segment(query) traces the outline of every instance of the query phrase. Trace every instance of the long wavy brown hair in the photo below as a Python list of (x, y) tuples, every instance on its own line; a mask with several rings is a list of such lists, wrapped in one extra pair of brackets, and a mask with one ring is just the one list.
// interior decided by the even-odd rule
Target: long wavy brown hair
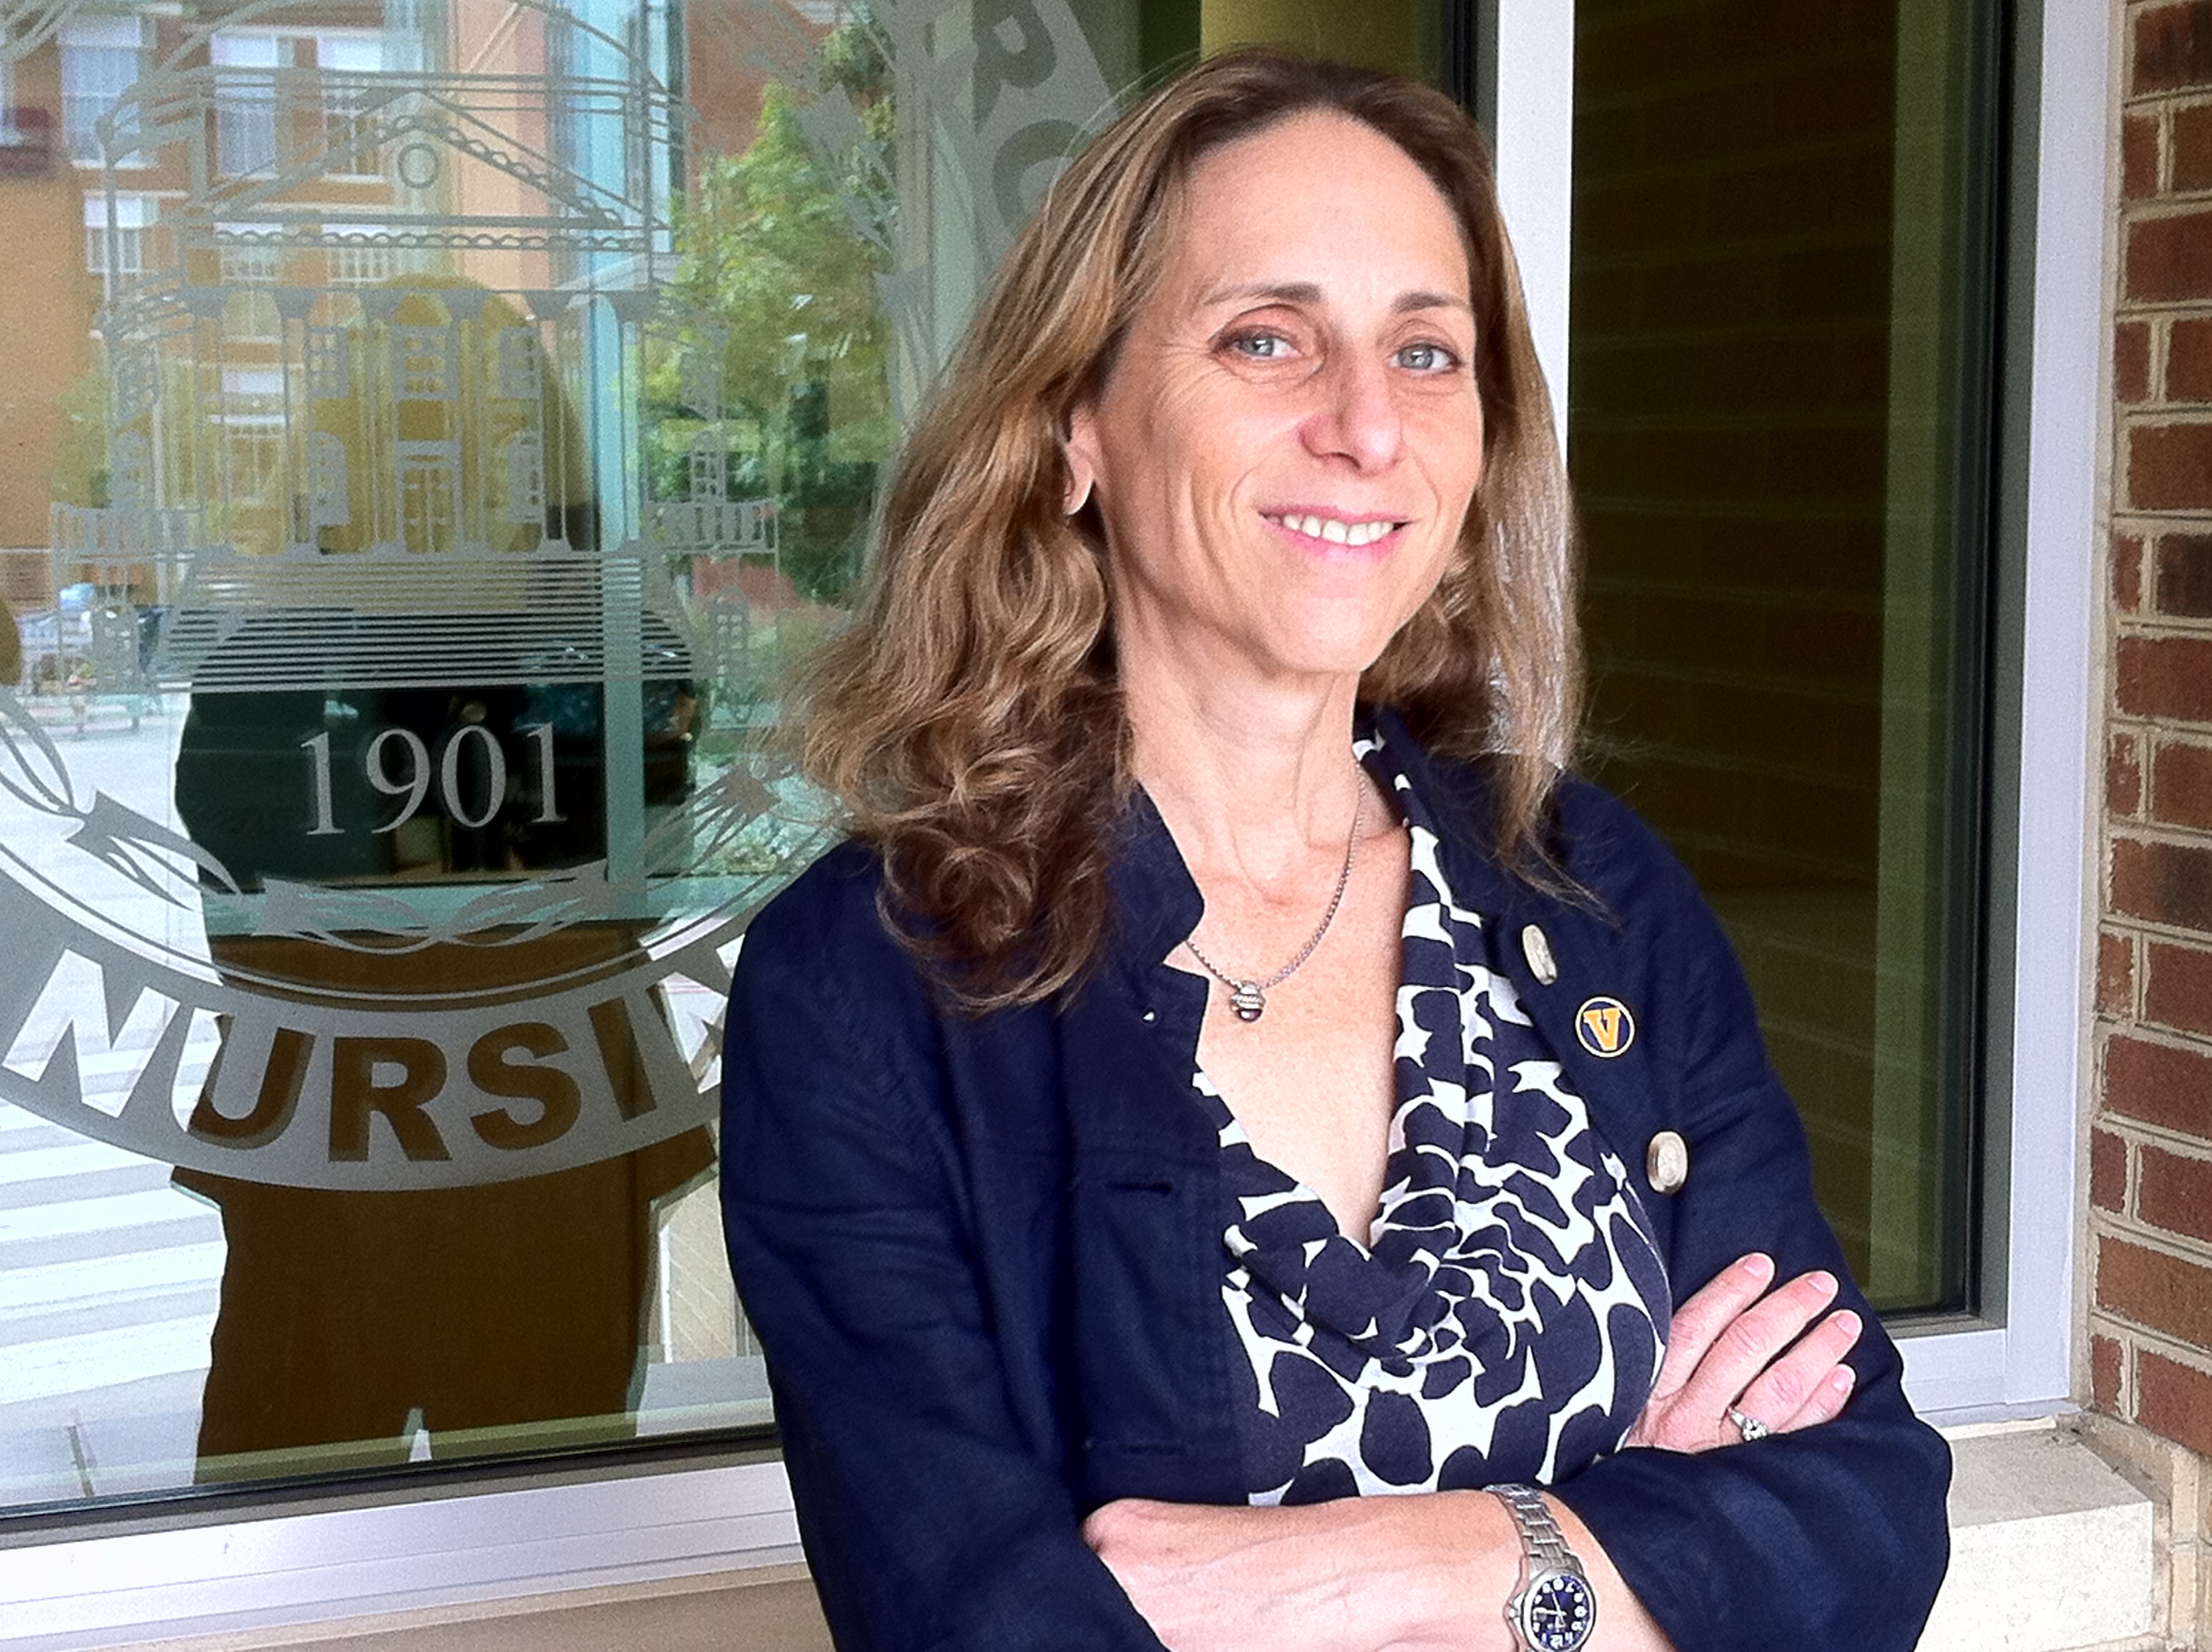
[(1066, 515), (1070, 412), (1097, 392), (1167, 258), (1194, 165), (1210, 152), (1298, 113), (1333, 111), (1395, 142), (1433, 180), (1456, 216), (1468, 247), (1486, 434), (1483, 476), (1453, 559), (1434, 593), (1363, 677), (1362, 697), (1395, 708), (1431, 750), (1489, 760), (1500, 859), (1542, 875), (1540, 821), (1578, 728), (1582, 679), (1566, 487), (1549, 405), (1480, 131), (1458, 106), (1431, 89), (1386, 75), (1248, 48), (1219, 55), (1139, 100), (1074, 159), (1017, 240), (938, 391), (913, 428), (881, 515), (875, 561), (854, 624), (811, 659), (800, 690), (805, 771), (845, 802), (855, 835), (877, 846), (885, 867), (884, 919), (974, 1011), (1042, 1000), (1076, 982), (1096, 952), (1109, 916), (1107, 877), (1114, 825), (1129, 802), (1131, 734), (1117, 683), (1104, 537), (1095, 506)]

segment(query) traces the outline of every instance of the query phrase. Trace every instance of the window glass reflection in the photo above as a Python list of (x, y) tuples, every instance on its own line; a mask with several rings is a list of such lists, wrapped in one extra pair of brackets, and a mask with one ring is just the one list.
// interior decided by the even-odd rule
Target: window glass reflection
[(209, 22), (159, 6), (77, 7), (16, 52), (10, 97), (52, 97), (70, 150), (17, 192), (26, 269), (0, 329), (57, 414), (0, 480), (7, 680), (0, 702), (0, 924), (18, 952), (0, 993), (0, 1494), (9, 1506), (581, 1445), (767, 1420), (765, 1380), (723, 1266), (712, 1185), (720, 997), (745, 916), (823, 841), (822, 814), (775, 754), (789, 666), (842, 621), (883, 468), (988, 267), (1109, 90), (1088, 34), (1066, 5), (630, 4), (264, 0)]

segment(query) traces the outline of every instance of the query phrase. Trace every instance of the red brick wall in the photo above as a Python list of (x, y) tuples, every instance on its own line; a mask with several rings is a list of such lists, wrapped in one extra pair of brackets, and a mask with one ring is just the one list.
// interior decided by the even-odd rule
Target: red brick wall
[(2203, 1452), (2212, 1452), (2212, 0), (2154, 0), (2124, 6), (2118, 282), (2112, 348), (2115, 441), (2109, 616), (2113, 664), (2107, 715), (2104, 890), (2096, 993), (2100, 1066), (2091, 1153), (2091, 1378), (2095, 1405)]

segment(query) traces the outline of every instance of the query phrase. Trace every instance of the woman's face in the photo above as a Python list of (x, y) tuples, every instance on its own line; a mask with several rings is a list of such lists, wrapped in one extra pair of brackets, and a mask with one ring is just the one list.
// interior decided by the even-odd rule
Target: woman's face
[(1447, 201), (1411, 158), (1372, 129), (1334, 113), (1299, 116), (1215, 151), (1196, 166), (1162, 281), (1138, 314), (1103, 393), (1073, 416), (1068, 451), (1076, 478), (1091, 483), (1108, 531), (1118, 647), (1127, 671), (1133, 650), (1216, 676), (1224, 671), (1274, 679), (1358, 675), (1427, 598), (1448, 563), (1481, 471), (1482, 429), (1467, 254)]

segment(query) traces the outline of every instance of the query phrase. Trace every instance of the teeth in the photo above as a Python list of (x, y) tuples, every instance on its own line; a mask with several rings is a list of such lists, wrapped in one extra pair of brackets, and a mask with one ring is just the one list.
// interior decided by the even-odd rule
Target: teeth
[(1372, 520), (1356, 524), (1312, 515), (1288, 515), (1275, 519), (1290, 530), (1311, 538), (1357, 549), (1375, 543), (1394, 530), (1397, 525), (1389, 520)]

